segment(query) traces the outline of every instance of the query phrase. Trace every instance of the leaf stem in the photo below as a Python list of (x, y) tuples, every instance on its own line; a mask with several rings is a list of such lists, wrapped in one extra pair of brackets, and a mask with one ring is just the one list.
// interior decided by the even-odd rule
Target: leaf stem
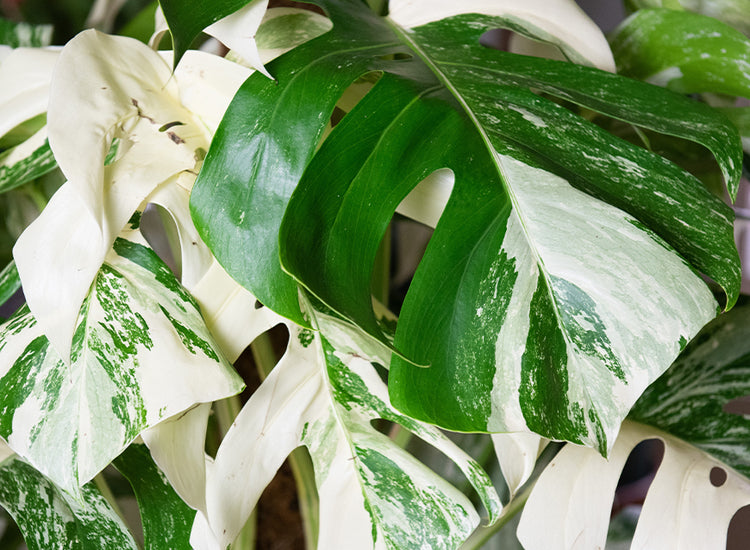
[(116, 499), (104, 477), (103, 471), (94, 477), (94, 483), (101, 494), (109, 504), (113, 510), (126, 526), (132, 527), (128, 521), (117, 503)]
[(480, 525), (461, 546), (461, 550), (473, 550), (481, 548), (487, 541), (497, 533), (519, 513), (525, 505), (533, 488), (536, 483), (536, 479), (532, 482), (527, 484), (523, 491), (516, 496), (507, 506), (502, 516), (493, 525)]

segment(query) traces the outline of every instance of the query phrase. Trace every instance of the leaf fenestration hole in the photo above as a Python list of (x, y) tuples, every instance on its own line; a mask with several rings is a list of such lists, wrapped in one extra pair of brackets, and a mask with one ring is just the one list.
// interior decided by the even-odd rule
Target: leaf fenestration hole
[(612, 508), (612, 518), (624, 509), (631, 506), (642, 506), (651, 484), (662, 461), (665, 447), (663, 441), (655, 438), (645, 440), (636, 445), (631, 452), (624, 466), (619, 480)]
[[(144, 210), (140, 222), (140, 230), (146, 240), (157, 254), (168, 266), (177, 278), (181, 278), (181, 248), (179, 244), (179, 231), (172, 215), (165, 209), (154, 204), (148, 204)], [(171, 243), (177, 243), (177, 250), (172, 249)]]
[(715, 466), (710, 471), (709, 477), (711, 484), (715, 487), (721, 487), (726, 482), (728, 475), (725, 469)]
[(508, 51), (512, 31), (507, 29), (497, 28), (495, 29), (491, 29), (485, 32), (480, 36), (479, 43), (483, 46), (492, 49), (503, 51)]
[(727, 533), (727, 537), (726, 550), (747, 550), (747, 541), (750, 540), (750, 505), (746, 505), (738, 510), (734, 515), (730, 521)]
[(729, 401), (723, 407), (723, 412), (730, 414), (734, 414), (744, 416), (750, 416), (750, 395), (746, 395)]

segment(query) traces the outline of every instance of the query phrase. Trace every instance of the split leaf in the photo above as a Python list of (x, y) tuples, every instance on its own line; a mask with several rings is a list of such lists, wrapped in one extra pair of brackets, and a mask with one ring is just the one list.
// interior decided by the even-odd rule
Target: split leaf
[(645, 392), (624, 424), (608, 462), (592, 451), (567, 445), (540, 477), (526, 505), (519, 529), (519, 537), (526, 548), (591, 548), (604, 545), (613, 494), (624, 463), (633, 447), (642, 440), (656, 438), (664, 442), (665, 455), (648, 492), (633, 540), (632, 549), (663, 548), (716, 548), (725, 546), (728, 524), (737, 510), (750, 503), (750, 422), (749, 418), (750, 371), (750, 306), (745, 299), (738, 307), (715, 320), (700, 332), (670, 369)]
[(470, 481), (490, 515), (491, 522), (498, 517), (501, 505), (489, 479), (479, 466), (438, 430), (399, 414), (388, 402), (386, 387), (371, 364), (360, 357), (339, 352), (317, 333), (290, 327), (290, 343), (286, 354), (245, 406), (222, 443), (207, 478), (208, 526), (197, 523), (193, 533), (196, 540), (212, 531), (217, 538), (217, 547), (223, 548), (232, 541), (244, 524), (262, 492), (288, 454), (299, 445), (307, 446), (313, 461), (320, 502), (319, 548), (357, 547), (369, 548), (382, 544), (391, 548), (456, 548), (472, 531), (480, 520), (470, 500), (370, 425), (371, 421), (382, 418), (398, 423), (447, 455)]

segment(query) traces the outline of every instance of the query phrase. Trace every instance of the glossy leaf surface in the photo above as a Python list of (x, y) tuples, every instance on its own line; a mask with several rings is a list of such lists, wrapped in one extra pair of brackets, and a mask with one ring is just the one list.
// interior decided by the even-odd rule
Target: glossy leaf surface
[(195, 304), (166, 266), (144, 243), (135, 230), (118, 239), (96, 277), (89, 295), (81, 308), (73, 340), (70, 363), (66, 364), (52, 347), (26, 306), (3, 325), (0, 331), (0, 386), (5, 397), (0, 414), (0, 432), (12, 448), (61, 487), (72, 493), (102, 469), (145, 429), (200, 402), (208, 402), (234, 394), (243, 389), (242, 381), (220, 356)]
[(0, 465), (0, 503), (12, 516), (22, 531), (27, 547), (31, 550), (88, 550), (94, 548), (105, 550), (134, 550), (138, 548), (132, 536), (115, 512), (92, 482), (80, 489), (80, 501), (62, 491), (31, 466), (17, 457), (10, 457)]
[[(452, 429), (470, 431), (535, 431), (546, 437), (570, 440), (608, 450), (620, 422), (645, 387), (668, 367), (688, 339), (716, 313), (716, 303), (693, 269), (707, 273), (725, 288), (730, 306), (739, 292), (739, 272), (728, 207), (710, 195), (699, 181), (666, 160), (616, 138), (532, 90), (536, 90), (651, 129), (703, 143), (714, 153), (734, 194), (740, 170), (740, 142), (735, 127), (707, 107), (658, 88), (585, 67), (493, 51), (478, 45), (484, 31), (506, 24), (502, 17), (462, 15), (408, 30), (374, 15), (357, 1), (320, 1), (334, 24), (331, 32), (290, 52), (270, 66), (278, 85), (252, 76), (236, 95), (217, 133), (190, 202), (200, 234), (230, 274), (278, 313), (300, 321), (296, 285), (278, 266), (276, 231), (283, 213), (278, 252), (285, 269), (328, 306), (389, 346), (371, 310), (370, 281), (377, 248), (395, 209), (419, 182), (438, 169), (451, 168), (455, 178), (453, 191), (404, 304), (394, 346), (408, 361), (394, 357), (389, 383), (391, 400), (404, 413)], [(375, 86), (339, 124), (313, 157), (322, 131), (338, 98), (350, 84), (368, 73), (382, 74)], [(300, 176), (302, 182), (286, 204)]]
[(447, 455), (465, 475), (478, 493), (493, 522), (500, 511), (501, 505), (488, 477), (475, 462), (436, 429), (399, 414), (389, 403), (386, 388), (371, 364), (361, 357), (337, 351), (326, 341), (310, 331), (290, 327), (290, 343), (286, 354), (245, 406), (222, 443), (207, 478), (208, 526), (195, 525), (194, 536), (211, 531), (218, 536), (216, 548), (223, 548), (237, 535), (264, 489), (288, 454), (299, 445), (307, 446), (313, 461), (320, 502), (319, 548), (357, 547), (420, 548), (454, 548), (467, 537), (478, 523), (479, 517), (467, 498), (369, 424), (377, 418), (384, 418), (400, 424)]
[(190, 509), (176, 493), (154, 462), (146, 446), (133, 443), (114, 462), (115, 467), (128, 479), (135, 493), (142, 523), (146, 550), (190, 550), (189, 538), (196, 511)]
[(750, 36), (750, 0), (744, 0), (626, 0), (626, 3), (634, 9), (655, 8), (666, 7), (672, 9), (685, 9), (718, 19), (744, 33)]
[(682, 93), (713, 92), (750, 98), (750, 74), (747, 69), (750, 59), (750, 38), (714, 18), (686, 11), (666, 9), (649, 9), (639, 11), (623, 23), (612, 39), (612, 48), (619, 71), (626, 75), (656, 83)]

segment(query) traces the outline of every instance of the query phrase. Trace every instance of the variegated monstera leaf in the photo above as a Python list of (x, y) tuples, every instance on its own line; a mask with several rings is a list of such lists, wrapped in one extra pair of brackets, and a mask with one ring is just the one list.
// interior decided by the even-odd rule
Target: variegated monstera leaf
[[(688, 340), (717, 313), (718, 305), (697, 271), (703, 271), (724, 288), (730, 308), (739, 291), (739, 265), (733, 241), (731, 210), (691, 175), (660, 156), (615, 137), (563, 105), (577, 105), (641, 127), (701, 143), (715, 155), (732, 196), (736, 193), (741, 165), (740, 139), (734, 126), (706, 106), (667, 91), (589, 67), (495, 51), (479, 44), (484, 32), (501, 26), (556, 45), (569, 59), (611, 69), (611, 58), (590, 55), (602, 46), (584, 37), (591, 28), (572, 2), (437, 2), (393, 0), (388, 18), (379, 17), (358, 0), (318, 0), (334, 25), (331, 31), (267, 65), (277, 84), (253, 76), (240, 88), (217, 131), (191, 198), (192, 215), (200, 234), (229, 273), (275, 311), (304, 325), (297, 294), (298, 284), (370, 336), (395, 350), (388, 382), (392, 404), (410, 416), (459, 431), (527, 431), (592, 446), (607, 454), (625, 415), (642, 391), (668, 367)], [(443, 211), (409, 211), (415, 218), (440, 220), (404, 303), (393, 340), (373, 315), (370, 284), (378, 246), (396, 209), (428, 175), (416, 192), (451, 189)], [(355, 82), (376, 82), (317, 149), (337, 100)], [(556, 32), (554, 22), (561, 11), (573, 32)]]

